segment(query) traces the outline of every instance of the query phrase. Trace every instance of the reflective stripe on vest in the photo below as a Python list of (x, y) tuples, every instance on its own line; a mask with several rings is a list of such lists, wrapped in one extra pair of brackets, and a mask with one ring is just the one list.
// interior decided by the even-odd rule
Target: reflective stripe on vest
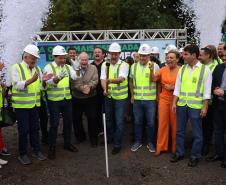
[[(128, 81), (127, 77), (124, 81), (119, 84), (109, 84), (108, 89), (108, 91), (110, 95), (113, 99), (118, 100), (126, 99), (128, 96)], [(110, 65), (109, 70), (109, 79), (115, 79), (119, 77), (119, 71), (121, 66), (124, 62), (120, 61), (122, 62), (120, 64), (116, 64), (116, 72), (113, 72), (112, 65)], [(105, 70), (106, 68), (106, 63), (105, 65)], [(127, 63), (124, 64), (128, 65)]]
[[(36, 81), (29, 85), (28, 85), (26, 90), (16, 90), (13, 85), (12, 92), (12, 104), (13, 108), (32, 108), (36, 106), (40, 107), (40, 97), (41, 91), (40, 93), (41, 87), (40, 77)], [(37, 69), (33, 72), (32, 76), (24, 64), (23, 63), (21, 64), (16, 64), (20, 73), (20, 76), (21, 80), (25, 81), (31, 78), (34, 74), (36, 72), (40, 73), (40, 69), (37, 67), (34, 68)]]
[[(131, 70), (133, 78), (134, 88), (134, 99), (137, 100), (156, 100), (156, 82), (152, 82), (150, 78), (150, 70), (148, 66), (149, 64), (146, 65), (143, 72), (142, 71), (140, 64), (136, 63), (134, 64), (133, 65), (133, 70)], [(156, 72), (155, 69), (155, 63), (154, 66), (154, 73)]]
[[(63, 79), (59, 81), (56, 87), (48, 85), (47, 88), (47, 94), (48, 100), (55, 101), (60, 101), (64, 99), (71, 99), (71, 95), (70, 88), (69, 80), (70, 70), (66, 63), (65, 66), (65, 67), (68, 73), (68, 76), (63, 78)], [(54, 67), (53, 63), (51, 63), (49, 64), (53, 73), (53, 74), (57, 76), (59, 73), (59, 69)]]
[(217, 60), (213, 60), (211, 63), (206, 65), (207, 66), (208, 66), (211, 72), (212, 74), (215, 68), (218, 64), (218, 61)]
[(205, 65), (201, 64), (201, 67), (199, 68), (195, 68), (193, 72), (190, 77), (186, 75), (190, 74), (189, 73), (189, 69), (187, 64), (183, 66), (181, 70), (181, 87), (180, 91), (179, 100), (177, 104), (179, 106), (183, 106), (187, 105), (191, 108), (197, 109), (201, 109), (203, 105), (203, 100), (204, 84), (204, 80), (206, 69)]

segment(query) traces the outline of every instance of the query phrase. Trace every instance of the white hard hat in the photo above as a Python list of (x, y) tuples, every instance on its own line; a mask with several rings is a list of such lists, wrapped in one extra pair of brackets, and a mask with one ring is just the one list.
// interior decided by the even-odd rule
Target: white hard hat
[(179, 51), (181, 54), (184, 50), (184, 48), (180, 48)]
[(159, 48), (154, 46), (154, 47), (151, 48), (151, 54), (159, 54), (160, 52), (159, 53)]
[(24, 49), (23, 51), (34, 56), (38, 58), (40, 58), (39, 54), (39, 50), (38, 47), (33, 44), (28, 44)]
[(53, 56), (63, 55), (67, 55), (67, 53), (64, 47), (59, 45), (58, 45), (54, 47), (52, 53)]
[(114, 42), (115, 43), (112, 43), (109, 47), (108, 51), (111, 52), (121, 52), (121, 47), (118, 43)]
[(149, 45), (147, 44), (142, 44), (139, 49), (138, 52), (140, 54), (145, 55), (149, 55), (151, 53), (151, 49)]
[(177, 47), (174, 45), (171, 44), (167, 46), (164, 52), (166, 54), (171, 50), (173, 50), (178, 51)]

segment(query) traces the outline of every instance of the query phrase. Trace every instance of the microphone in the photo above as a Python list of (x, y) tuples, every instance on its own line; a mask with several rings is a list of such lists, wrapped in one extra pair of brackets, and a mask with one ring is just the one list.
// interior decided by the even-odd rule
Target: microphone
[[(107, 56), (105, 60), (106, 62), (106, 80), (110, 79), (109, 78), (109, 74), (110, 62), (110, 58), (108, 57)], [(107, 83), (106, 91), (108, 94), (108, 85)]]

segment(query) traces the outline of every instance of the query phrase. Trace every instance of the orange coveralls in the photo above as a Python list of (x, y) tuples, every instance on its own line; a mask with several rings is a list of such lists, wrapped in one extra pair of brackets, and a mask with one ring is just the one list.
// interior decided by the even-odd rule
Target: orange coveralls
[(169, 68), (169, 67), (165, 66), (159, 70), (157, 74), (161, 87), (161, 91), (159, 96), (158, 109), (158, 125), (157, 144), (156, 155), (158, 155), (163, 151), (168, 151), (169, 137), (169, 132), (171, 129), (171, 133), (172, 143), (171, 141), (172, 147), (172, 153), (175, 153), (176, 149), (176, 113), (172, 112), (173, 91), (173, 90), (170, 91), (165, 89), (165, 85), (167, 84), (172, 85), (174, 86), (176, 81), (177, 74), (179, 70), (180, 69), (178, 69), (172, 73)]

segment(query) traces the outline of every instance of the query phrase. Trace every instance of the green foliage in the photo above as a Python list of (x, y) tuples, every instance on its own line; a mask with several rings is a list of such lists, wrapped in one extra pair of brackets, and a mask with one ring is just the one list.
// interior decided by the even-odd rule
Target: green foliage
[(83, 30), (116, 29), (130, 29), (173, 28), (183, 28), (184, 26), (183, 22), (178, 19), (178, 12), (176, 8), (180, 2), (180, 0), (171, 1), (167, 0), (101, 0), (52, 0), (53, 7), (52, 12), (49, 17), (44, 30), (66, 30)]

